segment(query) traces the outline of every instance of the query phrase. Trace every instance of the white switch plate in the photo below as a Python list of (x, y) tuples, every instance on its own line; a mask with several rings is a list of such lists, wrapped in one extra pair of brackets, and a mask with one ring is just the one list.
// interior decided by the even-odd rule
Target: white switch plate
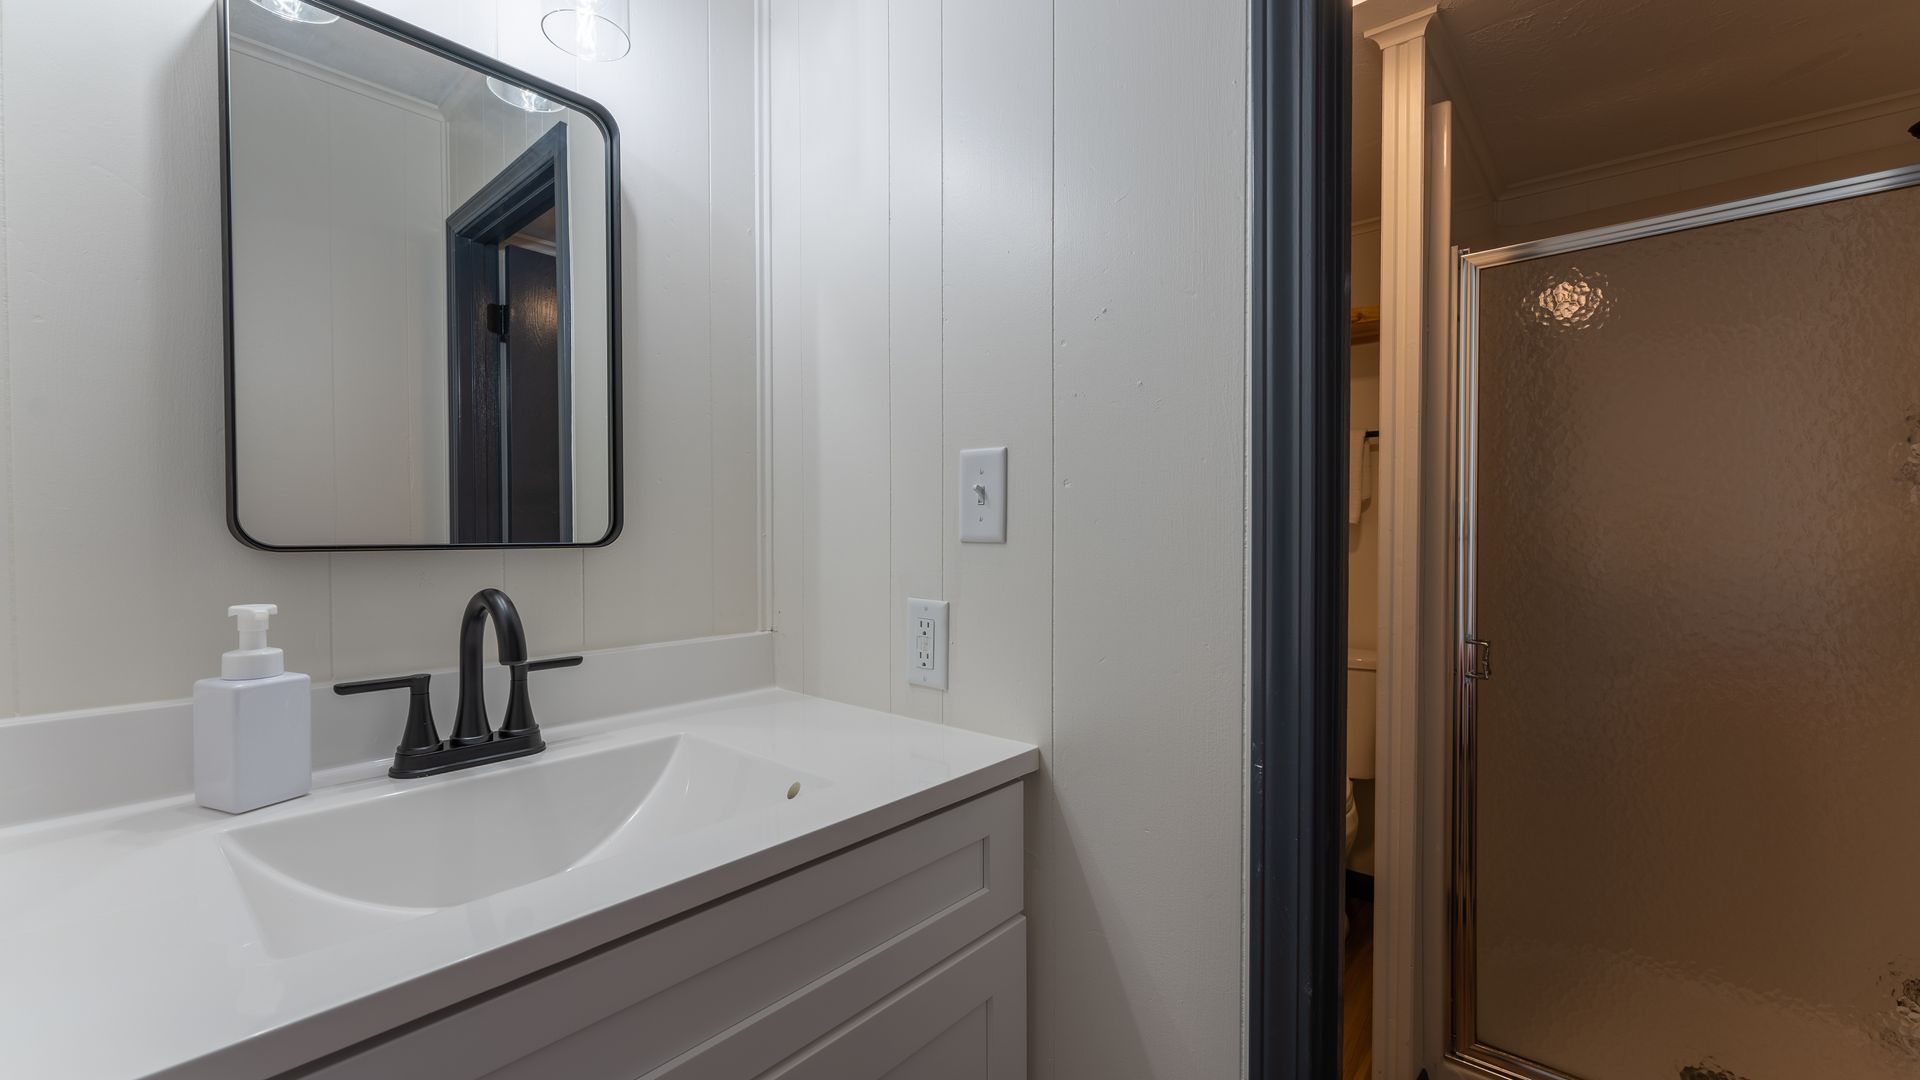
[(909, 683), (940, 690), (947, 690), (948, 601), (909, 598), (907, 602), (906, 647), (906, 670)]
[(960, 455), (959, 516), (961, 541), (972, 543), (1005, 543), (1007, 530), (1006, 503), (1007, 481), (1007, 448), (962, 449)]

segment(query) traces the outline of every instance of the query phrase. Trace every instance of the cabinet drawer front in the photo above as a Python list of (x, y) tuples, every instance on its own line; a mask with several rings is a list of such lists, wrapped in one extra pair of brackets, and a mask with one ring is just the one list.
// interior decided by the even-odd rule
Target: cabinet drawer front
[(751, 1027), (751, 1041), (778, 1050), (761, 1068), (770, 1066), (1017, 914), (1023, 904), (1021, 786), (1010, 785), (732, 896), (375, 1043), (302, 1076), (339, 1080), (397, 1077), (622, 1080), (671, 1071), (677, 1059), (699, 1057), (704, 1046)]
[[(760, 1080), (1024, 1080), (1026, 1073), (1026, 919), (1021, 916), (886, 998), (771, 1071), (760, 1075)], [(725, 1080), (726, 1072), (704, 1070), (675, 1076), (675, 1080)]]

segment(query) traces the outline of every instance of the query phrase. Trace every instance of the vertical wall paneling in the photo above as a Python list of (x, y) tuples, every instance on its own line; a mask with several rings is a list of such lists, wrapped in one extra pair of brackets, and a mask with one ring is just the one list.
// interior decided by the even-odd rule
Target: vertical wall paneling
[[(456, 655), (459, 626), (467, 601), (478, 588), (505, 587), (504, 555), (501, 551), (446, 552), (423, 564), (414, 552), (358, 552), (333, 555), (331, 603), (335, 628), (332, 645), (335, 666), (340, 678), (398, 674), (434, 667), (447, 667)], [(529, 608), (522, 615), (530, 619), (541, 603), (524, 593), (515, 602)], [(488, 634), (488, 651), (492, 652), (493, 638)]]
[(14, 572), (12, 494), (12, 444), (10, 350), (7, 314), (9, 307), (9, 263), (5, 137), (6, 93), (4, 64), (7, 36), (4, 19), (0, 19), (0, 716), (10, 715), (16, 710), (15, 665), (16, 608), (14, 601)]
[[(587, 648), (584, 631), (585, 593), (585, 571), (580, 553), (562, 550), (522, 550), (502, 552), (502, 587), (516, 602), (527, 631), (529, 649), (537, 656), (577, 652)], [(443, 638), (451, 634), (450, 626), (439, 634)]]
[(805, 587), (808, 536), (803, 526), (809, 476), (805, 454), (811, 417), (803, 404), (810, 400), (812, 379), (803, 348), (800, 279), (806, 237), (802, 222), (800, 170), (795, 167), (803, 134), (801, 84), (801, 28), (806, 11), (789, 0), (762, 0), (768, 44), (763, 58), (768, 86), (761, 102), (767, 118), (763, 136), (768, 236), (763, 240), (764, 279), (768, 287), (762, 301), (769, 339), (764, 343), (768, 367), (772, 538), (770, 594), (777, 685), (793, 689), (805, 687), (807, 673)]
[[(623, 542), (586, 554), (586, 637), (589, 648), (627, 641), (692, 637), (712, 633), (713, 517), (709, 352), (711, 150), (708, 122), (709, 21), (706, 3), (634, 3), (632, 33), (640, 63), (579, 64), (582, 91), (608, 104), (622, 124), (624, 237), (625, 345), (630, 356), (625, 384), (625, 464), (630, 505)], [(738, 318), (748, 319), (751, 303), (741, 304)]]
[[(712, 518), (712, 633), (753, 630), (760, 627), (760, 526), (759, 471), (761, 458), (757, 321), (742, 304), (708, 301)], [(709, 218), (711, 291), (713, 297), (755, 297), (758, 245), (755, 230), (757, 190), (756, 65), (757, 3), (753, 0), (709, 0), (709, 149), (712, 210)]]
[(1237, 1076), (1241, 1065), (1245, 505), (1247, 5), (1231, 0), (1166, 5), (1146, 0), (1057, 0), (1054, 262), (1055, 486), (1053, 779), (1060, 815), (1041, 873), (1053, 932), (1036, 927), (1038, 967), (1054, 983), (1040, 991), (1053, 1003), (1034, 1031), (1043, 1076), (1131, 1079)]
[(158, 0), (115, 9), (113, 18), (70, 4), (7, 4), (3, 11), (7, 231), (10, 421), (14, 456), (12, 503), (18, 710), (29, 713), (184, 696), (194, 679), (210, 673), (233, 640), (226, 604), (266, 598), (282, 605), (274, 635), (294, 667), (324, 679), (330, 674), (327, 558), (315, 555), (270, 555), (241, 549), (224, 524), (221, 269), (216, 63), (213, 10), (204, 0)]
[(889, 632), (894, 647), (890, 705), (894, 712), (934, 721), (941, 720), (946, 693), (912, 685), (897, 676), (906, 639), (906, 598), (945, 598), (943, 529), (948, 469), (942, 435), (943, 307), (942, 0), (890, 0), (888, 6), (889, 293), (889, 356), (891, 431), (891, 555), (892, 585)]
[(956, 498), (943, 498), (948, 598), (953, 604), (947, 719), (968, 728), (1045, 744), (1052, 707), (1053, 434), (1052, 331), (1053, 5), (1022, 0), (982, 0), (945, 7), (943, 41), (944, 273), (944, 494), (957, 492), (957, 453), (967, 447), (1008, 446), (1008, 543), (959, 544)]
[(803, 512), (808, 691), (867, 706), (886, 708), (892, 679), (889, 566), (889, 398), (887, 322), (887, 8), (877, 0), (808, 0), (810, 10), (800, 29), (800, 100), (835, 103), (833, 108), (807, 109), (797, 153), (801, 190), (800, 358), (811, 374), (803, 458), (810, 477)]

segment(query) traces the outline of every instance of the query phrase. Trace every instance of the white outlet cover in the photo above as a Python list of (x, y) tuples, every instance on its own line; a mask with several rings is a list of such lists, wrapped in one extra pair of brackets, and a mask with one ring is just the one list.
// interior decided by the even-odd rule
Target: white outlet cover
[(1007, 538), (1007, 447), (961, 450), (960, 457), (958, 514), (960, 541), (970, 543), (1005, 543)]
[(948, 622), (948, 601), (908, 598), (904, 631), (904, 670), (910, 684), (941, 690), (947, 690)]

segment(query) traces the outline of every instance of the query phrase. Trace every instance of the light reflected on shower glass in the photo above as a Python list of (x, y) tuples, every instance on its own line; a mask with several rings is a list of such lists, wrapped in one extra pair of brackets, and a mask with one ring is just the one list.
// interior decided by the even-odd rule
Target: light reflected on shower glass
[(1577, 332), (1602, 328), (1611, 312), (1613, 297), (1610, 284), (1604, 275), (1570, 266), (1543, 275), (1529, 292), (1523, 306), (1526, 317), (1536, 324), (1556, 331)]

